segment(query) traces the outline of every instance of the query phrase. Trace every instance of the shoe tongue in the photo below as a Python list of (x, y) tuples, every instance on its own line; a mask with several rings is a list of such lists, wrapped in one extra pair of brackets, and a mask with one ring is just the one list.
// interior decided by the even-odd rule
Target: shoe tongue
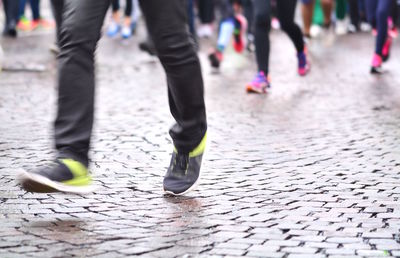
[(258, 82), (257, 83), (261, 82), (265, 80), (265, 76), (264, 73), (260, 72), (261, 73), (258, 73), (254, 80), (254, 82)]
[(73, 179), (73, 175), (66, 165), (61, 162), (61, 161), (57, 159), (46, 165), (34, 172), (45, 177), (49, 178), (50, 180), (57, 181), (59, 182), (68, 180)]
[(180, 168), (184, 170), (187, 168), (187, 165), (189, 157), (188, 154), (184, 154), (178, 153), (176, 156), (176, 165)]

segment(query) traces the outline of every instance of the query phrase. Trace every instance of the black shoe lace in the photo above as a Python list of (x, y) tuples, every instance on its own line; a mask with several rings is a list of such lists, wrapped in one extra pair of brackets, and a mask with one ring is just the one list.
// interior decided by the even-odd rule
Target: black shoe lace
[(177, 153), (175, 157), (175, 166), (176, 166), (181, 170), (185, 172), (185, 174), (186, 174), (188, 167), (189, 160), (189, 156), (190, 155), (186, 154)]

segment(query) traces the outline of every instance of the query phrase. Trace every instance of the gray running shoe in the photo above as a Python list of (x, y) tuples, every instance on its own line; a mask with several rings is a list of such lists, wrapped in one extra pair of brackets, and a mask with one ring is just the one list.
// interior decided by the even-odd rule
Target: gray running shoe
[(167, 172), (164, 178), (163, 185), (164, 191), (169, 194), (176, 195), (183, 195), (192, 190), (196, 187), (199, 181), (201, 164), (206, 142), (207, 133), (206, 133), (199, 145), (195, 149), (189, 153), (178, 153), (175, 149), (172, 155), (171, 162)]
[(96, 189), (92, 183), (92, 179), (86, 166), (79, 162), (71, 159), (58, 159), (48, 166), (41, 167), (34, 171), (22, 170), (18, 177), (20, 184), (25, 191), (32, 192), (46, 193), (55, 192), (63, 192), (81, 194), (89, 193)]

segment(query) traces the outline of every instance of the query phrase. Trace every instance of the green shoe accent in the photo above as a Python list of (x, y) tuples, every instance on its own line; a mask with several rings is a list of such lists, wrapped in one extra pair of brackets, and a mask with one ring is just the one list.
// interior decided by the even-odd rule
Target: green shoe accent
[(60, 159), (61, 162), (68, 167), (68, 168), (73, 175), (74, 178), (63, 182), (65, 184), (75, 186), (85, 186), (90, 184), (92, 180), (87, 168), (81, 163), (77, 161), (70, 159)]
[[(207, 132), (206, 132), (202, 139), (200, 143), (194, 150), (189, 153), (189, 157), (194, 157), (199, 155), (203, 153), (205, 149), (207, 136)], [(178, 153), (178, 152), (175, 146), (174, 147), (173, 151), (176, 153)]]
[(194, 150), (189, 153), (189, 157), (195, 157), (200, 155), (203, 154), (204, 151), (206, 146), (207, 132), (206, 132), (203, 138), (200, 143)]
[(21, 21), (24, 23), (28, 23), (31, 21), (25, 16), (21, 16), (20, 18), (20, 22)]

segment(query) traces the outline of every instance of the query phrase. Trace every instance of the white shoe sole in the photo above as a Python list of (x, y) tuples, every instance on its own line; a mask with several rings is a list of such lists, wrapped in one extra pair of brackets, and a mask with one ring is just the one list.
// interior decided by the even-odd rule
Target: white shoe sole
[[(200, 168), (199, 176), (195, 183), (185, 191), (181, 193), (174, 193), (170, 191), (166, 190), (163, 187), (163, 191), (168, 194), (176, 196), (181, 196), (186, 194), (187, 193), (196, 189), (200, 181), (202, 173), (202, 169)], [(203, 157), (204, 159), (204, 156)]]
[(195, 190), (199, 183), (201, 176), (201, 169), (199, 175), (199, 176), (196, 182), (189, 188), (185, 191), (181, 193), (176, 193), (166, 190), (163, 188), (163, 191), (167, 194), (169, 194), (175, 196), (181, 196), (186, 194), (191, 191)]
[(33, 192), (60, 192), (78, 194), (86, 194), (95, 191), (98, 187), (94, 185), (84, 186), (74, 186), (68, 185), (53, 181), (47, 178), (40, 175), (30, 173), (22, 169), (18, 176), (18, 180), (23, 187), (23, 188)]

